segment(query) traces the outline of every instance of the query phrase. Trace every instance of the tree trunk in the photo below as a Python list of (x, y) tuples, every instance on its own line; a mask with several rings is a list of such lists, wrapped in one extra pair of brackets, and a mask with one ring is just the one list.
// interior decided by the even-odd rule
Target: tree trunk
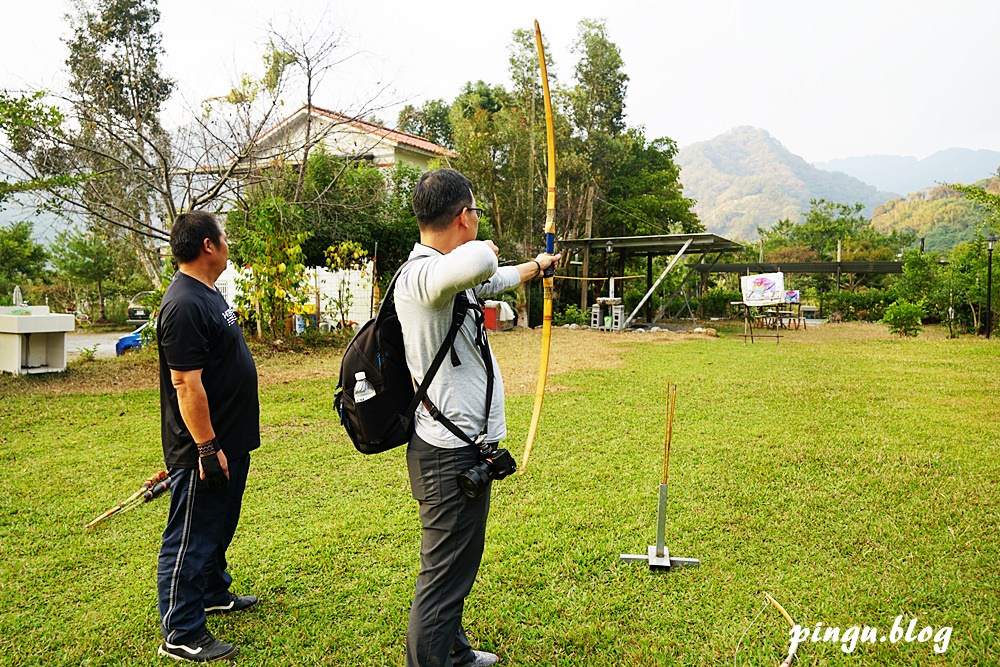
[(103, 291), (103, 286), (102, 281), (99, 280), (97, 283), (97, 287), (99, 300), (99, 309), (100, 315), (99, 322), (106, 322), (107, 320), (105, 299)]
[(149, 279), (151, 287), (158, 287), (161, 275), (158, 253), (154, 249), (151, 249), (143, 239), (136, 234), (129, 234), (131, 240), (136, 251), (140, 266)]
[(528, 328), (528, 321), (529, 313), (527, 299), (527, 292), (524, 286), (524, 283), (520, 283), (517, 287), (517, 327)]

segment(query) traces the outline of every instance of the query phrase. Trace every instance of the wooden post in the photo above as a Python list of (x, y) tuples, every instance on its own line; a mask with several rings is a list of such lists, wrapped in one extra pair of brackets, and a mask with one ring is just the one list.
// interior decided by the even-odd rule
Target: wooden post
[[(584, 245), (584, 252), (582, 270), (580, 305), (582, 311), (587, 312), (588, 304), (588, 287), (590, 251), (590, 245), (589, 242)], [(588, 188), (587, 195), (587, 205), (585, 223), (585, 238), (590, 239), (592, 235), (594, 187), (592, 183)]]

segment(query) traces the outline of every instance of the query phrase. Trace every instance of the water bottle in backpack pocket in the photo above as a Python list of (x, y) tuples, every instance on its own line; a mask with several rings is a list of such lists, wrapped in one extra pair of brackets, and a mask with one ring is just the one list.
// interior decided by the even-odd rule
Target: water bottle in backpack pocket
[(358, 371), (355, 375), (355, 382), (353, 396), (356, 405), (376, 396), (376, 392), (371, 383), (367, 380), (365, 371)]

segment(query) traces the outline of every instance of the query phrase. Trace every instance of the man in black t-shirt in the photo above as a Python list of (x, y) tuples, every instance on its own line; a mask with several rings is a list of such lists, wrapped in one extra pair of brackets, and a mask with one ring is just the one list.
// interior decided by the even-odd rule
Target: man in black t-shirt
[(175, 659), (202, 662), (232, 658), (239, 652), (235, 646), (215, 639), (206, 629), (206, 614), (238, 611), (257, 604), (255, 596), (238, 596), (228, 590), (233, 580), (227, 572), (226, 552), (238, 523), (252, 450), (260, 447), (257, 372), (234, 311), (213, 285), (228, 261), (228, 242), (214, 214), (196, 211), (178, 215), (171, 230), (171, 249), (179, 268), (162, 299), (157, 326), (160, 375), (161, 435), (164, 456), (171, 480), (171, 503), (158, 561), (158, 596), (163, 640), (157, 652)]

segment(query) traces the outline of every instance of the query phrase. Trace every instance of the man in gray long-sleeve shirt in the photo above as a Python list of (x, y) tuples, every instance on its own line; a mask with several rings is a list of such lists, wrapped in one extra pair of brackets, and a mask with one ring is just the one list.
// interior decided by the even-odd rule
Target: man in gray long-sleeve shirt
[[(485, 667), (498, 661), (497, 655), (472, 650), (461, 624), (464, 601), (473, 585), (483, 552), (490, 497), (490, 481), (480, 498), (468, 498), (459, 487), (458, 475), (480, 462), (480, 448), (456, 436), (422, 404), (415, 415), (415, 432), (407, 451), (407, 464), (413, 497), (418, 501), (422, 530), (420, 565), (407, 633), (406, 667)], [(414, 380), (419, 384), (451, 326), (454, 301), (464, 291), (473, 305), (477, 296), (489, 296), (538, 276), (561, 256), (544, 254), (517, 266), (498, 267), (498, 248), (490, 241), (476, 241), (481, 211), (476, 205), (470, 181), (452, 168), (423, 173), (413, 195), (413, 205), (421, 236), (409, 258), (422, 258), (405, 265), (397, 279), (393, 298), (403, 333), (407, 363)], [(487, 341), (482, 317), (476, 317), (473, 310), (468, 311), (454, 342), (452, 360), (445, 359), (427, 390), (427, 399), (469, 439), (481, 434), (492, 447), (506, 436), (503, 382)], [(494, 369), (489, 415), (485, 415), (488, 362)]]

